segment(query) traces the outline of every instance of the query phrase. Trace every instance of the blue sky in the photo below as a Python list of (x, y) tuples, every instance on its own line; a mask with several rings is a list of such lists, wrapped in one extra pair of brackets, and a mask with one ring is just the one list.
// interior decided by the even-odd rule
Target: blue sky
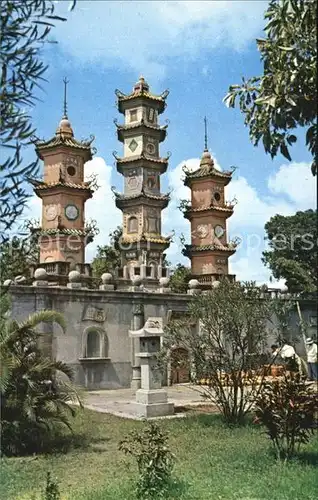
[[(229, 235), (241, 234), (243, 240), (241, 247), (232, 259), (231, 271), (237, 274), (238, 279), (251, 279), (261, 282), (268, 281), (269, 273), (261, 263), (260, 258), (264, 245), (264, 223), (275, 213), (289, 214), (312, 207), (315, 203), (314, 183), (309, 172), (310, 157), (304, 145), (299, 143), (292, 150), (293, 163), (289, 163), (281, 156), (273, 161), (262, 149), (253, 147), (243, 124), (243, 116), (237, 111), (227, 109), (222, 101), (230, 84), (240, 82), (242, 76), (258, 75), (262, 69), (255, 41), (256, 37), (262, 36), (263, 14), (268, 2), (256, 1), (206, 1), (202, 2), (154, 1), (79, 1), (74, 11), (67, 12), (68, 0), (56, 2), (56, 13), (67, 17), (68, 21), (59, 25), (51, 34), (59, 42), (46, 48), (43, 55), (49, 63), (48, 80), (33, 113), (39, 136), (47, 138), (53, 135), (62, 114), (63, 77), (67, 76), (70, 81), (68, 103), (69, 116), (77, 138), (84, 138), (94, 133), (97, 153), (94, 161), (87, 165), (87, 172), (98, 172), (101, 188), (87, 204), (87, 215), (97, 220), (101, 231), (96, 241), (87, 248), (87, 261), (93, 257), (97, 244), (108, 243), (108, 232), (121, 222), (121, 212), (114, 207), (110, 186), (115, 185), (118, 190), (122, 190), (122, 177), (116, 173), (112, 151), (116, 149), (120, 155), (122, 146), (117, 140), (113, 118), (122, 119), (116, 110), (114, 89), (118, 88), (127, 94), (142, 72), (155, 94), (169, 88), (168, 106), (162, 118), (170, 120), (167, 139), (161, 148), (162, 155), (171, 150), (169, 170), (162, 180), (162, 190), (173, 188), (172, 202), (163, 214), (165, 234), (176, 230), (175, 242), (168, 253), (171, 262), (188, 261), (181, 257), (178, 236), (183, 232), (189, 239), (189, 225), (176, 210), (178, 199), (188, 196), (188, 190), (182, 186), (181, 167), (185, 162), (193, 168), (197, 166), (204, 144), (203, 117), (207, 114), (209, 133), (209, 148), (222, 170), (234, 165), (238, 167), (228, 191), (229, 200), (235, 195), (238, 200), (235, 214), (229, 221)], [(39, 216), (39, 202), (32, 198), (28, 215)]]

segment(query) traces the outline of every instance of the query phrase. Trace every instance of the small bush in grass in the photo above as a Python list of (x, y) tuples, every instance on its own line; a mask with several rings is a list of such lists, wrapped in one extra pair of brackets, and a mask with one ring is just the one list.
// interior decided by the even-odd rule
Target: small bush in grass
[(312, 392), (301, 378), (299, 374), (285, 374), (282, 380), (265, 383), (262, 392), (256, 400), (255, 408), (256, 422), (266, 427), (266, 431), (272, 442), (278, 459), (288, 460), (298, 452), (301, 445), (308, 442), (317, 425), (317, 416), (318, 404), (317, 395)]
[(171, 485), (171, 475), (174, 463), (174, 456), (167, 446), (167, 435), (165, 435), (157, 424), (151, 422), (141, 431), (134, 431), (119, 444), (119, 449), (126, 454), (130, 454), (136, 459), (138, 468), (139, 476), (137, 483), (137, 498), (141, 500), (160, 498), (166, 498)]
[(57, 482), (52, 479), (51, 476), (50, 472), (47, 473), (45, 492), (44, 490), (43, 500), (60, 500), (60, 495), (58, 486)]

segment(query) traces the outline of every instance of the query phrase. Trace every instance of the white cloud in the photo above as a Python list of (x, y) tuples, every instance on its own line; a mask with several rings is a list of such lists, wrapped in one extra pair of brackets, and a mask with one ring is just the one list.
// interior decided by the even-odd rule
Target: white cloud
[[(241, 243), (236, 253), (230, 260), (230, 272), (237, 275), (238, 280), (251, 280), (259, 282), (269, 282), (270, 272), (261, 262), (262, 253), (265, 249), (264, 230), (265, 223), (275, 214), (292, 215), (298, 210), (304, 210), (315, 207), (316, 193), (315, 183), (310, 173), (310, 163), (292, 163), (288, 165), (282, 165), (277, 172), (268, 179), (267, 183), (269, 195), (260, 195), (255, 187), (251, 186), (245, 178), (241, 176), (232, 180), (226, 190), (227, 199), (237, 198), (238, 202), (235, 208), (233, 216), (228, 220), (229, 234), (231, 238), (237, 236), (241, 237)], [(179, 237), (183, 232), (190, 241), (190, 224), (177, 209), (180, 198), (189, 198), (190, 190), (184, 186), (182, 180), (182, 167), (185, 163), (190, 170), (197, 168), (199, 164), (199, 159), (191, 159), (181, 163), (173, 170), (168, 173), (169, 183), (173, 189), (172, 199), (164, 217), (164, 227), (170, 229), (172, 225), (176, 232), (175, 242), (167, 252), (169, 259), (175, 263), (179, 261), (189, 263), (188, 259), (180, 257), (180, 250)]]
[(67, 2), (60, 2), (57, 12), (68, 17), (68, 22), (57, 25), (55, 33), (61, 47), (69, 54), (84, 62), (95, 63), (108, 67), (115, 64), (139, 72), (146, 73), (149, 78), (159, 78), (164, 75), (167, 59), (176, 56), (190, 58), (216, 47), (229, 47), (239, 50), (256, 37), (263, 25), (263, 13), (268, 2), (206, 1), (162, 1), (158, 2), (148, 1), (80, 1), (72, 13), (66, 13)]
[[(315, 183), (310, 173), (310, 164), (302, 163), (283, 164), (274, 175), (270, 176), (267, 182), (269, 195), (263, 196), (242, 176), (232, 180), (227, 189), (227, 199), (231, 199), (235, 196), (238, 201), (233, 214), (228, 223), (230, 237), (240, 236), (242, 240), (241, 244), (234, 256), (230, 258), (230, 272), (236, 275), (238, 280), (252, 280), (261, 283), (267, 282), (271, 287), (276, 285), (269, 283), (270, 272), (261, 262), (262, 253), (265, 249), (264, 232), (264, 225), (274, 214), (292, 215), (298, 210), (304, 210), (315, 207), (316, 193)], [(103, 158), (96, 157), (85, 164), (85, 177), (95, 173), (98, 177), (99, 189), (94, 193), (93, 198), (86, 202), (86, 219), (95, 219), (100, 232), (93, 242), (86, 248), (86, 261), (90, 262), (94, 256), (97, 245), (109, 244), (109, 232), (122, 223), (121, 211), (116, 208), (111, 189), (112, 167), (106, 164)], [(168, 259), (174, 264), (181, 262), (189, 265), (189, 260), (181, 255), (181, 245), (179, 239), (182, 233), (190, 242), (190, 223), (184, 218), (178, 208), (181, 199), (190, 199), (190, 189), (185, 187), (182, 180), (184, 176), (182, 168), (185, 164), (188, 169), (193, 170), (199, 167), (200, 159), (192, 158), (182, 162), (167, 174), (169, 186), (173, 189), (169, 206), (162, 214), (163, 226), (163, 234), (169, 234), (175, 229), (174, 241), (167, 252)], [(25, 219), (41, 217), (41, 200), (34, 195), (30, 201), (28, 209), (25, 213)], [(216, 167), (220, 169), (219, 163), (215, 160)]]
[(85, 179), (93, 174), (97, 176), (97, 182), (100, 188), (93, 194), (93, 198), (87, 201), (85, 207), (86, 219), (95, 219), (100, 232), (95, 238), (93, 242), (88, 245), (86, 251), (86, 261), (90, 262), (94, 256), (98, 245), (104, 245), (109, 243), (109, 233), (122, 223), (122, 215), (120, 210), (116, 208), (113, 194), (111, 190), (112, 182), (111, 183), (112, 167), (106, 164), (102, 157), (96, 157), (85, 164)]
[(310, 203), (316, 198), (316, 184), (313, 180), (310, 165), (309, 163), (302, 162), (298, 163), (294, 162), (295, 163), (281, 165), (277, 173), (269, 178), (268, 185), (273, 194), (287, 196), (288, 201), (296, 204), (298, 210), (306, 210), (308, 207), (308, 199)]

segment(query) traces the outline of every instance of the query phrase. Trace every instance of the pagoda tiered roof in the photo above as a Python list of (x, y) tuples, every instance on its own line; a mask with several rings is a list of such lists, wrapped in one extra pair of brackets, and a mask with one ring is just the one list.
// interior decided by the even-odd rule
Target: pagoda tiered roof
[(115, 203), (118, 208), (122, 208), (128, 205), (130, 205), (132, 200), (133, 200), (141, 204), (146, 201), (151, 201), (149, 202), (158, 201), (161, 209), (166, 208), (170, 200), (170, 194), (160, 194), (156, 195), (148, 193), (143, 190), (139, 193), (128, 195), (116, 192), (113, 188), (113, 192), (115, 196)]
[(50, 228), (44, 229), (41, 227), (37, 227), (39, 228), (34, 228), (30, 231), (35, 232), (41, 235), (54, 235), (58, 234), (69, 235), (82, 236), (86, 236), (91, 233), (91, 229), (85, 229), (63, 228)]
[(133, 88), (133, 92), (129, 94), (125, 94), (121, 91), (117, 89), (115, 91), (118, 101), (118, 106), (119, 112), (124, 113), (125, 109), (124, 104), (128, 101), (135, 100), (139, 98), (144, 98), (151, 101), (155, 103), (159, 113), (163, 112), (166, 106), (166, 99), (169, 94), (169, 90), (166, 90), (162, 93), (160, 95), (156, 95), (150, 92), (148, 84), (141, 75), (138, 81)]
[(131, 236), (131, 237), (124, 239), (126, 238), (121, 238), (121, 242), (124, 244), (133, 243), (145, 243), (149, 242), (154, 244), (163, 245), (167, 248), (170, 244), (171, 240), (171, 236), (166, 237), (158, 234), (159, 235), (150, 235), (150, 233), (144, 233), (141, 235)]
[(90, 182), (86, 182), (75, 184), (77, 183), (66, 182), (62, 181), (48, 182), (41, 181), (34, 179), (29, 179), (30, 183), (34, 186), (34, 192), (39, 196), (41, 191), (50, 190), (57, 188), (70, 188), (76, 190), (86, 191), (89, 198), (92, 197), (93, 191), (90, 186)]
[(138, 162), (149, 162), (151, 165), (151, 167), (160, 171), (160, 173), (165, 173), (168, 167), (170, 155), (166, 157), (162, 158), (155, 158), (147, 155), (143, 152), (139, 155), (132, 156), (126, 157), (118, 157), (115, 151), (113, 154), (116, 160), (118, 172), (124, 174), (124, 168), (132, 163), (134, 164)]
[(216, 169), (214, 165), (214, 161), (211, 155), (207, 149), (203, 153), (200, 163), (200, 167), (194, 171), (190, 171), (185, 167), (183, 167), (183, 172), (185, 173), (185, 177), (184, 184), (189, 187), (193, 180), (199, 179), (210, 178), (216, 178), (223, 179), (224, 184), (226, 185), (230, 182), (233, 172), (234, 171), (224, 171), (222, 172)]
[(95, 152), (95, 148), (91, 149), (91, 145), (95, 138), (92, 135), (89, 140), (84, 140), (80, 141), (75, 139), (73, 131), (71, 124), (65, 115), (60, 122), (56, 132), (55, 136), (46, 141), (35, 138), (32, 140), (36, 147), (36, 151), (39, 157), (43, 160), (42, 152), (57, 147), (62, 146), (83, 151), (87, 152), (86, 153), (87, 160), (90, 160), (92, 158), (92, 154)]
[(232, 215), (234, 207), (234, 205), (220, 206), (215, 205), (211, 204), (210, 206), (194, 208), (191, 207), (191, 204), (184, 212), (184, 217), (188, 219), (190, 219), (192, 213), (211, 212), (215, 211), (224, 212), (228, 214), (228, 216)]
[(237, 245), (238, 244), (232, 244), (230, 243), (225, 245), (218, 243), (220, 244), (198, 245), (186, 245), (182, 253), (186, 256), (192, 256), (190, 255), (197, 252), (208, 251), (218, 251), (226, 253), (229, 255), (231, 255), (235, 253), (235, 249)]
[(164, 125), (165, 126), (156, 125), (152, 125), (146, 122), (142, 119), (140, 121), (133, 124), (118, 124), (116, 119), (115, 121), (114, 119), (115, 126), (116, 124), (118, 139), (119, 141), (124, 142), (124, 136), (123, 132), (126, 131), (134, 130), (139, 128), (143, 128), (157, 132), (159, 135), (159, 141), (161, 142), (165, 140), (167, 132), (168, 124)]
[(127, 157), (118, 157), (115, 153), (114, 155), (116, 159), (117, 163), (123, 164), (128, 163), (135, 162), (141, 160), (145, 160), (149, 161), (153, 163), (164, 164), (168, 164), (168, 163), (170, 156), (165, 157), (161, 158), (154, 158), (145, 154), (143, 151), (140, 155), (131, 156)]

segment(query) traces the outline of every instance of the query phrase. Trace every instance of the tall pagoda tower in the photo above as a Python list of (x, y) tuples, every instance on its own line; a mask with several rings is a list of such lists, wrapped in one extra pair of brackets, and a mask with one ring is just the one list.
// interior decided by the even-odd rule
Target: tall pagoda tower
[(116, 206), (123, 212), (123, 233), (121, 241), (123, 277), (130, 278), (134, 275), (144, 275), (141, 277), (158, 279), (166, 274), (163, 259), (163, 252), (168, 248), (171, 238), (162, 236), (161, 231), (161, 211), (168, 206), (169, 194), (162, 194), (160, 190), (160, 176), (166, 172), (168, 165), (168, 157), (162, 158), (159, 152), (159, 146), (166, 136), (166, 130), (168, 125), (160, 126), (158, 122), (159, 115), (165, 110), (168, 90), (159, 95), (152, 94), (145, 79), (141, 76), (129, 96), (116, 89), (118, 111), (124, 115), (124, 124), (118, 124), (115, 119), (117, 130), (118, 140), (124, 144), (124, 156), (119, 158), (115, 152), (117, 171), (124, 176), (124, 194), (114, 191)]
[(207, 131), (205, 118), (205, 148), (200, 163), (200, 167), (196, 170), (191, 172), (184, 167), (185, 178), (183, 183), (191, 189), (191, 203), (184, 209), (184, 216), (191, 222), (191, 244), (186, 246), (183, 253), (191, 259), (191, 265), (192, 277), (198, 280), (202, 286), (209, 287), (223, 275), (227, 275), (234, 280), (235, 276), (229, 274), (228, 260), (235, 252), (236, 242), (228, 242), (227, 231), (227, 220), (233, 213), (234, 203), (225, 201), (225, 188), (231, 180), (233, 171), (221, 172), (215, 168), (213, 160), (207, 146)]
[(36, 229), (39, 236), (40, 256), (40, 265), (50, 271), (54, 271), (58, 274), (65, 274), (74, 267), (81, 269), (85, 259), (85, 246), (89, 239), (89, 231), (85, 226), (85, 203), (92, 195), (91, 182), (84, 182), (84, 164), (92, 158), (93, 152), (91, 146), (94, 137), (87, 141), (79, 141), (75, 139), (72, 127), (67, 115), (66, 90), (67, 80), (64, 78), (64, 112), (54, 137), (46, 141), (37, 139), (34, 141), (37, 155), (44, 163), (43, 181), (31, 180), (36, 194), (42, 201), (42, 216), (41, 227)]

